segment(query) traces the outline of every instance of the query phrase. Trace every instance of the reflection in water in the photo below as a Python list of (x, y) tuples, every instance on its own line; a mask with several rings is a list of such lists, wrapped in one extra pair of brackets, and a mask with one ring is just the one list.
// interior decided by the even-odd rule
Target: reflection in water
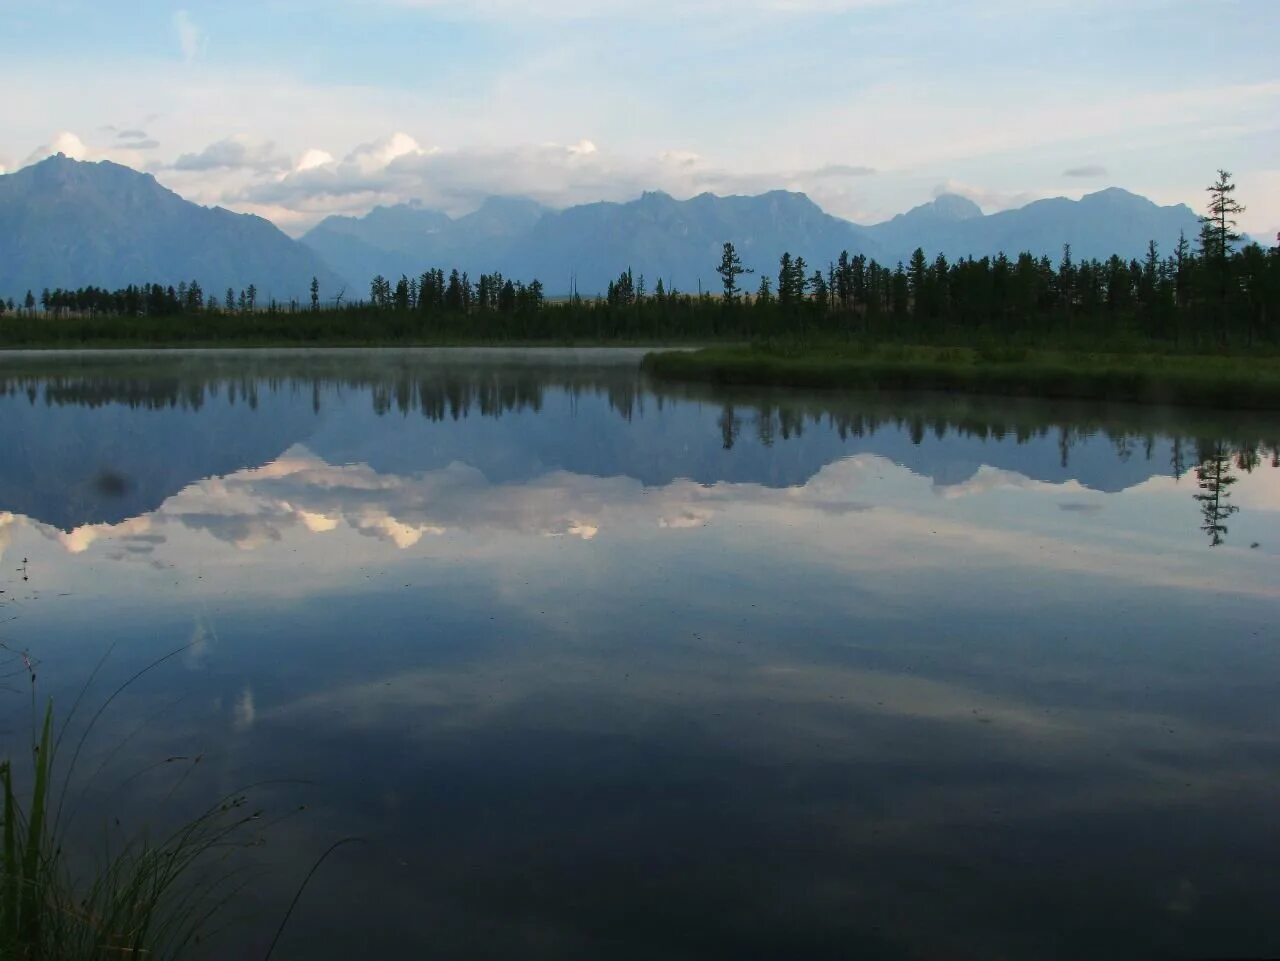
[[(121, 405), (132, 410), (203, 412), (211, 403), (257, 411), (266, 398), (297, 416), (296, 397), (309, 396), (313, 419), (329, 404), (344, 408), (363, 395), (376, 416), (418, 414), (434, 423), (540, 412), (550, 391), (577, 405), (585, 396), (598, 398), (627, 423), (651, 403), (660, 415), (664, 403), (719, 403), (716, 421), (722, 450), (731, 451), (748, 435), (760, 449), (804, 437), (806, 422), (847, 443), (891, 434), (889, 457), (937, 478), (931, 457), (895, 454), (901, 441), (915, 448), (956, 438), (980, 443), (985, 455), (1007, 456), (1007, 445), (1027, 446), (1055, 436), (1061, 477), (1072, 477), (1073, 451), (1085, 446), (1095, 456), (1099, 439), (1112, 446), (1113, 456), (1083, 468), (1107, 478), (1084, 477), (1085, 485), (1106, 491), (1164, 473), (1155, 452), (1167, 449), (1168, 474), (1179, 480), (1186, 471), (1185, 450), (1196, 450), (1202, 527), (1215, 547), (1225, 542), (1229, 531), (1225, 521), (1240, 508), (1229, 500), (1233, 460), (1243, 471), (1280, 458), (1280, 442), (1270, 419), (1078, 404), (1045, 405), (989, 399), (919, 396), (845, 398), (789, 392), (719, 393), (643, 383), (627, 365), (639, 357), (638, 352), (578, 351), (549, 362), (536, 353), (462, 351), (466, 358), (484, 358), (485, 363), (455, 363), (440, 352), (396, 353), (333, 351), (252, 355), (224, 353), (207, 358), (189, 354), (163, 359), (148, 355), (28, 357), (0, 368), (0, 397), (25, 397), (29, 405), (101, 407)], [(105, 500), (124, 497), (135, 481), (126, 470), (110, 464), (82, 483), (106, 508), (97, 516), (83, 496), (62, 495), (62, 506), (81, 505), (89, 512), (69, 524), (66, 513), (42, 518), (60, 527), (109, 519), (111, 511)], [(30, 472), (12, 482), (8, 491), (0, 468), (0, 492), (11, 509), (23, 507), (19, 490), (30, 491), (38, 481)], [(687, 476), (711, 482), (699, 464), (675, 464), (665, 478)], [(783, 482), (796, 484), (840, 452), (828, 446), (803, 475), (789, 475)], [(295, 434), (276, 442), (276, 455), (305, 436), (306, 426), (287, 425)], [(634, 473), (627, 465), (596, 463), (592, 471)], [(59, 436), (26, 436), (24, 447), (43, 440), (62, 446)], [(39, 484), (64, 480), (66, 471), (46, 471)], [(257, 458), (233, 458), (236, 467), (259, 466), (266, 458)], [(1051, 480), (1040, 461), (1029, 477)], [(1146, 468), (1123, 471), (1137, 453)], [(202, 462), (187, 480), (200, 480), (207, 468)], [(747, 474), (732, 479), (772, 480)]]
[(96, 812), (145, 801), (134, 774), (169, 756), (203, 757), (178, 792), (196, 801), (269, 777), (310, 783), (269, 789), (268, 808), (308, 812), (269, 831), (262, 855), (276, 871), (249, 895), (235, 941), (209, 956), (261, 955), (299, 878), (334, 839), (357, 834), (370, 843), (337, 855), (310, 885), (278, 957), (811, 958), (1262, 956), (1276, 953), (1274, 791), (1280, 772), (1273, 692), (1280, 678), (1273, 610), (1280, 595), (1280, 480), (1272, 421), (1202, 412), (923, 396), (877, 397), (656, 387), (637, 375), (634, 354), (249, 353), (20, 359), (0, 367), (0, 462), (0, 549), (6, 640), (34, 650), (63, 704), (112, 642), (122, 676), (185, 643), (185, 654), (114, 704), (94, 757), (116, 756), (120, 772), (94, 799)]
[[(1212, 546), (1220, 546), (1228, 534), (1227, 519), (1239, 511), (1239, 507), (1230, 502), (1230, 489), (1237, 479), (1231, 472), (1232, 453), (1221, 443), (1216, 443), (1209, 449), (1200, 451), (1200, 462), (1196, 470), (1200, 493), (1193, 495), (1200, 503), (1204, 522), (1201, 529), (1209, 536)], [(1257, 463), (1257, 453), (1241, 451), (1238, 456), (1242, 462)]]

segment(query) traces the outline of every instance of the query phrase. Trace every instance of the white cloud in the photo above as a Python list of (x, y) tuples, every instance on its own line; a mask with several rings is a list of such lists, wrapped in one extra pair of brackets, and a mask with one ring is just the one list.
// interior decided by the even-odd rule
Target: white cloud
[(389, 136), (373, 143), (361, 144), (346, 157), (345, 163), (366, 174), (371, 174), (387, 169), (391, 164), (400, 159), (426, 156), (431, 151), (424, 151), (414, 138), (402, 132), (395, 132)]
[[(646, 191), (661, 190), (683, 199), (707, 191), (719, 193), (756, 193), (778, 188), (803, 190), (817, 187), (819, 194), (849, 193), (835, 181), (866, 176), (871, 168), (838, 164), (817, 169), (742, 174), (713, 165), (696, 152), (672, 148), (647, 157), (620, 155), (584, 137), (567, 145), (549, 142), (502, 147), (424, 148), (410, 135), (397, 133), (355, 148), (338, 161), (327, 151), (310, 147), (284, 172), (242, 184), (222, 198), (226, 204), (270, 215), (282, 211), (302, 212), (309, 221), (329, 213), (363, 213), (372, 206), (413, 200), (453, 214), (466, 213), (490, 195), (525, 195), (553, 208), (598, 201), (630, 201)], [(202, 152), (222, 155), (216, 144)], [(195, 169), (193, 164), (180, 162), (179, 169)]]
[(176, 11), (172, 19), (173, 26), (176, 33), (180, 51), (184, 60), (190, 62), (196, 59), (200, 52), (203, 45), (203, 36), (202, 32), (192, 19), (188, 11), (184, 10)]
[(335, 158), (327, 151), (315, 148), (311, 148), (304, 152), (294, 167), (294, 172), (303, 172), (327, 166), (335, 163)]
[(90, 159), (90, 151), (80, 137), (69, 131), (62, 131), (55, 135), (50, 142), (37, 147), (28, 157), (26, 163), (28, 165), (38, 162), (56, 154), (61, 153), (72, 159), (79, 160)]
[(157, 140), (149, 138), (140, 139), (114, 140), (110, 145), (103, 147), (88, 143), (75, 133), (65, 130), (56, 134), (47, 142), (43, 143), (28, 155), (22, 166), (34, 164), (60, 153), (72, 159), (91, 162), (107, 160), (141, 169), (147, 164), (147, 155), (162, 146)]
[(233, 707), (232, 716), (233, 728), (240, 733), (250, 730), (255, 723), (257, 714), (254, 696), (252, 689), (246, 686), (243, 690), (239, 698)]

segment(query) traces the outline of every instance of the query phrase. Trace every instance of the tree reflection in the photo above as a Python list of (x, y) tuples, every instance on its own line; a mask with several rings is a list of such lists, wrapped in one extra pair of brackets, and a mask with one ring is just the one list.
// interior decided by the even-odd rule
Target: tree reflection
[[(329, 403), (348, 404), (355, 393), (379, 416), (415, 414), (431, 422), (458, 421), (475, 415), (491, 418), (542, 410), (549, 396), (564, 395), (575, 418), (580, 398), (595, 396), (626, 423), (646, 418), (646, 403), (661, 414), (664, 402), (708, 405), (715, 419), (705, 438), (750, 466), (754, 454), (803, 437), (809, 424), (861, 449), (878, 452), (877, 434), (887, 434), (884, 450), (900, 451), (895, 434), (917, 447), (957, 440), (1020, 446), (1041, 442), (1060, 467), (1041, 479), (1087, 481), (1108, 465), (1098, 463), (1099, 444), (1111, 446), (1111, 464), (1144, 461), (1150, 465), (1149, 476), (1164, 475), (1178, 480), (1194, 468), (1203, 529), (1214, 547), (1226, 542), (1229, 517), (1239, 511), (1229, 496), (1238, 472), (1280, 467), (1280, 442), (1273, 418), (1239, 413), (1226, 420), (1210, 411), (1132, 407), (1116, 410), (1095, 405), (950, 395), (811, 394), (743, 388), (648, 383), (636, 369), (615, 363), (476, 361), (340, 352), (306, 357), (237, 354), (171, 358), (97, 357), (82, 361), (38, 358), (0, 365), (0, 397), (23, 398), (31, 405), (103, 407), (117, 404), (145, 410), (180, 409), (195, 411), (216, 403), (258, 409), (285, 394), (301, 394), (316, 415)], [(1024, 458), (1009, 458), (1015, 470), (1025, 470)]]
[(1212, 546), (1220, 546), (1228, 535), (1227, 519), (1239, 510), (1238, 506), (1229, 502), (1231, 486), (1238, 480), (1232, 472), (1232, 453), (1225, 444), (1218, 442), (1201, 448), (1199, 452), (1199, 464), (1196, 471), (1200, 492), (1193, 496), (1200, 504), (1203, 521), (1201, 528), (1209, 537)]

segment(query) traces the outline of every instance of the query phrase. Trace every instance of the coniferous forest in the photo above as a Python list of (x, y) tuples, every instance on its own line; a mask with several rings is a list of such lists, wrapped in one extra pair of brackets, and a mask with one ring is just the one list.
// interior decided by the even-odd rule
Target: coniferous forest
[(1183, 238), (1173, 250), (1161, 251), (1153, 241), (1143, 259), (1076, 260), (1065, 246), (1057, 262), (1027, 253), (949, 260), (917, 250), (908, 262), (889, 265), (839, 251), (821, 265), (785, 254), (778, 265), (746, 265), (732, 243), (725, 243), (718, 265), (722, 291), (694, 295), (625, 268), (601, 296), (548, 297), (540, 282), (430, 268), (418, 277), (374, 278), (365, 296), (323, 291), (315, 281), (308, 302), (264, 302), (254, 285), (244, 290), (206, 291), (197, 280), (176, 285), (145, 284), (118, 289), (47, 290), (0, 302), (0, 344), (151, 343), (290, 343), (677, 342), (702, 341), (825, 342), (837, 340), (946, 346), (1004, 345), (1028, 348), (1194, 352), (1254, 351), (1280, 347), (1280, 247), (1243, 243), (1234, 219), (1242, 210), (1227, 171), (1209, 188), (1210, 199), (1198, 238)]

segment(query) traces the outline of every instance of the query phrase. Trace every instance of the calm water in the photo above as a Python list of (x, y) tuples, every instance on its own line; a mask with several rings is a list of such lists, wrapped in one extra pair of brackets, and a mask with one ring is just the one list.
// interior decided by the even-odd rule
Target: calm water
[[(39, 659), (39, 688), (64, 706), (108, 651), (90, 703), (159, 655), (186, 646), (113, 702), (86, 749), (91, 780), (76, 823), (96, 837), (108, 819), (162, 822), (245, 785), (265, 813), (264, 846), (245, 853), (262, 873), (239, 903), (222, 957), (260, 957), (305, 870), (338, 838), (361, 837), (329, 858), (306, 892), (275, 958), (1088, 958), (1265, 956), (1280, 953), (1280, 491), (1275, 420), (1256, 416), (920, 396), (888, 398), (656, 388), (641, 381), (634, 353), (329, 353), (7, 357), (0, 367), (0, 638)], [(11, 678), (2, 718), (10, 752), (30, 729), (24, 680)]]

